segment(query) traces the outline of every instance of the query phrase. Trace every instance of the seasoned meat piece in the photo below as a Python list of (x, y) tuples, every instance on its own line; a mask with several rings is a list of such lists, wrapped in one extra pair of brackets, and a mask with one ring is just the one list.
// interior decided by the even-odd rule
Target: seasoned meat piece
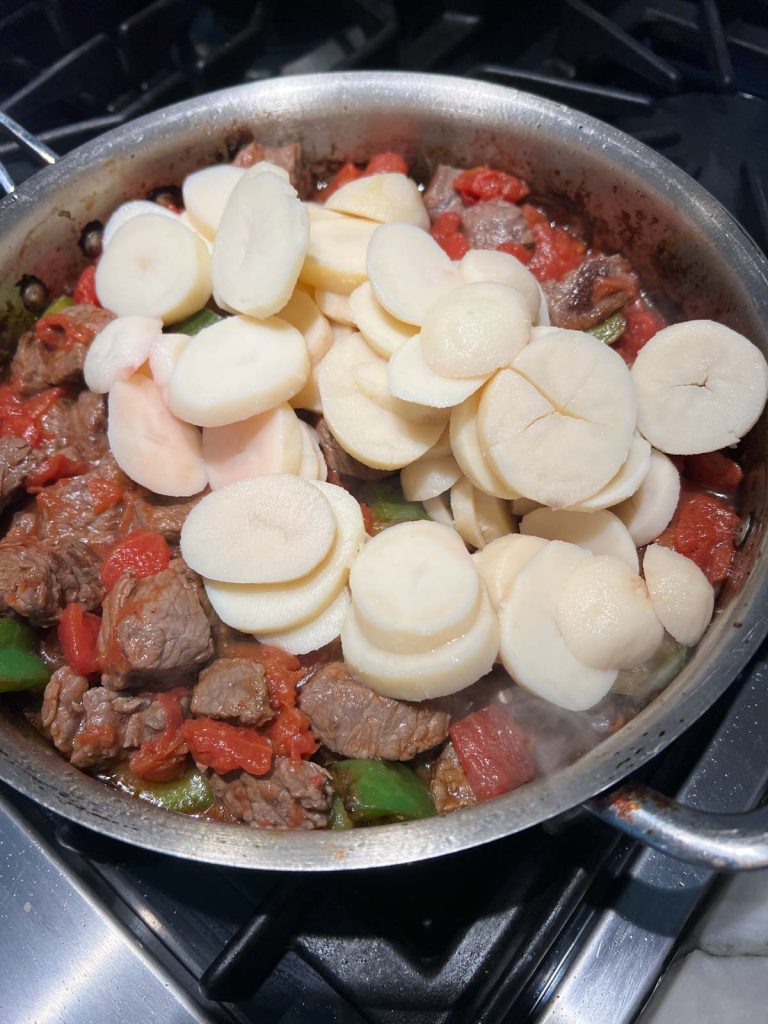
[(462, 213), (464, 209), (463, 201), (454, 188), (453, 183), (457, 176), (461, 173), (460, 169), (444, 165), (439, 165), (423, 195), (423, 199), (431, 220), (434, 222), (440, 215), (446, 212), (455, 212)]
[(81, 724), (84, 715), (82, 699), (89, 686), (88, 680), (74, 672), (69, 666), (63, 666), (54, 672), (45, 688), (41, 712), (42, 725), (58, 750), (67, 755), (71, 754), (75, 735)]
[(320, 419), (316, 427), (320, 447), (328, 468), (329, 472), (365, 480), (378, 480), (391, 474), (387, 471), (379, 470), (367, 466), (357, 460), (342, 448), (331, 432), (324, 419)]
[(110, 457), (105, 457), (95, 469), (79, 476), (60, 480), (44, 489), (37, 495), (38, 531), (41, 537), (55, 542), (70, 536), (84, 539), (102, 554), (111, 548), (127, 529), (125, 502), (135, 488)]
[(408, 761), (421, 752), (432, 749), (447, 738), (451, 715), (435, 702), (409, 703), (380, 695), (352, 678), (341, 661), (320, 666), (299, 690), (299, 707), (310, 719), (313, 731), (320, 742), (333, 751), (351, 758), (382, 758), (388, 760)]
[(253, 827), (291, 829), (315, 829), (327, 826), (332, 797), (329, 772), (318, 764), (303, 760), (295, 763), (288, 758), (275, 757), (270, 773), (258, 778), (244, 772), (234, 781), (230, 782), (213, 773), (210, 780), (213, 790), (236, 820), (244, 822)]
[(127, 750), (139, 748), (145, 741), (162, 733), (166, 726), (166, 717), (162, 704), (146, 695), (136, 695), (124, 696), (98, 685), (86, 691), (82, 696), (83, 720), (72, 742), (71, 763), (77, 767), (86, 768), (104, 767), (121, 758)]
[(533, 237), (529, 226), (520, 208), (515, 204), (499, 200), (494, 200), (477, 203), (462, 210), (462, 224), (469, 246), (474, 249), (494, 249), (505, 242), (513, 242), (525, 245), (533, 243)]
[(55, 404), (41, 419), (44, 440), (42, 447), (48, 453), (61, 451), (72, 459), (94, 462), (103, 458), (109, 450), (107, 435), (107, 414), (105, 397), (83, 390), (76, 399), (64, 398)]
[(198, 577), (179, 559), (174, 559), (168, 569), (138, 580), (127, 572), (118, 580), (104, 601), (99, 647), (104, 673), (103, 684), (114, 691), (138, 685), (149, 679), (164, 683), (175, 683), (180, 676), (195, 672), (213, 656), (211, 625), (204, 603), (202, 586)]
[(34, 504), (34, 503), (15, 512), (12, 517), (10, 525), (4, 537), (4, 541), (24, 539), (37, 536), (37, 516)]
[(67, 603), (80, 602), (88, 609), (93, 609), (101, 603), (104, 591), (99, 575), (100, 561), (95, 551), (86, 544), (71, 538), (52, 543), (34, 538), (0, 542), (0, 608), (10, 608), (37, 625), (46, 626), (56, 623), (60, 611)]
[(300, 195), (305, 195), (309, 189), (308, 173), (303, 165), (301, 143), (293, 143), (283, 146), (265, 146), (259, 143), (253, 142), (240, 149), (233, 162), (235, 166), (248, 168), (261, 161), (265, 161), (276, 165), (286, 170), (289, 174), (292, 185), (296, 188)]
[(5, 507), (10, 500), (21, 487), (23, 479), (35, 466), (39, 457), (25, 440), (11, 435), (0, 436), (0, 510)]
[(189, 498), (173, 498), (160, 496), (142, 489), (137, 495), (134, 502), (135, 526), (139, 528), (162, 534), (169, 544), (178, 544), (182, 527), (187, 516), (192, 509), (203, 496), (202, 493)]
[(438, 813), (447, 813), (462, 807), (471, 806), (477, 802), (468, 780), (464, 772), (453, 744), (449, 741), (439, 755), (433, 766), (429, 785), (431, 794)]
[(83, 365), (88, 346), (99, 331), (114, 318), (113, 314), (106, 310), (90, 305), (74, 305), (52, 316), (43, 318), (36, 329), (38, 333), (26, 332), (19, 340), (10, 368), (10, 382), (19, 386), (24, 393), (31, 394), (51, 386), (81, 383)]
[(198, 682), (192, 692), (191, 709), (194, 714), (215, 718), (237, 719), (241, 724), (259, 726), (274, 716), (269, 702), (266, 675), (264, 666), (243, 658), (219, 658), (201, 672)]
[(585, 330), (612, 315), (638, 294), (638, 282), (625, 260), (620, 255), (608, 256), (597, 255), (589, 258), (579, 267), (568, 273), (562, 281), (550, 281), (543, 284), (547, 297), (552, 326), (577, 330)]
[(212, 627), (216, 656), (220, 658), (231, 659), (248, 658), (251, 649), (260, 646), (259, 642), (252, 635), (239, 632), (222, 622), (214, 612), (212, 612)]

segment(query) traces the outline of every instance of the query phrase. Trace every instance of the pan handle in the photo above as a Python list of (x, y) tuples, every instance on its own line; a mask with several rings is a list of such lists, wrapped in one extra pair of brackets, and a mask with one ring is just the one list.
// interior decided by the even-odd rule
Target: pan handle
[(733, 871), (768, 867), (768, 807), (737, 813), (715, 813), (697, 810), (674, 801), (643, 785), (627, 785), (588, 802), (583, 806), (596, 817), (645, 844), (683, 861), (721, 871)]
[[(4, 112), (0, 110), (0, 128), (13, 136), (21, 147), (26, 150), (42, 163), (51, 165), (55, 163), (58, 155), (36, 136), (27, 130)], [(7, 194), (13, 193), (15, 189), (15, 184), (8, 170), (2, 162), (0, 162), (0, 188)]]

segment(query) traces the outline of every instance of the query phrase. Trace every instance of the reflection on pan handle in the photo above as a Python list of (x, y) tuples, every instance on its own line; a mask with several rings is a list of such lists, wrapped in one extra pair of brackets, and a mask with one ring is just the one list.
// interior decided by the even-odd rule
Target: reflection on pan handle
[(672, 800), (643, 785), (621, 787), (584, 805), (587, 810), (600, 819), (645, 844), (686, 862), (722, 871), (733, 871), (768, 867), (768, 806), (741, 813), (712, 813), (691, 808)]
[[(8, 133), (18, 142), (19, 146), (34, 156), (39, 162), (50, 165), (56, 163), (57, 155), (44, 142), (6, 114), (0, 110), (0, 130)], [(16, 185), (4, 164), (0, 161), (0, 188), (7, 194), (13, 193)]]

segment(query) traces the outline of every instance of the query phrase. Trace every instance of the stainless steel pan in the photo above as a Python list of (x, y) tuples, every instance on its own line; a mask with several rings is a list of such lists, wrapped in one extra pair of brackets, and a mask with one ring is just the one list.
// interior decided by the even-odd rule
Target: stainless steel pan
[[(768, 263), (751, 240), (720, 205), (680, 170), (633, 139), (583, 114), (527, 94), (472, 81), (417, 74), (351, 73), (274, 80), (195, 98), (112, 131), (44, 170), (0, 203), (0, 282), (16, 282), (22, 273), (36, 273), (57, 290), (79, 269), (78, 233), (85, 222), (106, 216), (123, 199), (139, 196), (206, 163), (227, 158), (227, 145), (251, 136), (272, 144), (301, 139), (309, 159), (320, 164), (335, 158), (363, 159), (382, 148), (402, 151), (424, 175), (440, 160), (468, 166), (484, 162), (514, 170), (533, 180), (538, 191), (559, 194), (594, 221), (598, 234), (626, 254), (651, 286), (660, 285), (677, 301), (685, 317), (710, 316), (743, 331), (768, 354)], [(73, 768), (7, 712), (0, 720), (0, 779), (72, 820), (110, 836), (165, 853), (231, 866), (304, 870), (361, 868), (409, 862), (471, 847), (530, 827), (608, 791), (683, 732), (723, 693), (756, 649), (766, 630), (766, 423), (761, 420), (746, 446), (748, 538), (737, 558), (735, 580), (723, 591), (714, 623), (685, 669), (670, 687), (637, 718), (574, 765), (497, 800), (441, 818), (346, 832), (276, 832), (200, 822), (164, 812), (117, 793)], [(726, 868), (768, 864), (768, 818), (756, 814), (724, 821), (684, 811), (644, 791), (617, 791), (589, 805), (591, 810), (663, 848), (697, 861)]]

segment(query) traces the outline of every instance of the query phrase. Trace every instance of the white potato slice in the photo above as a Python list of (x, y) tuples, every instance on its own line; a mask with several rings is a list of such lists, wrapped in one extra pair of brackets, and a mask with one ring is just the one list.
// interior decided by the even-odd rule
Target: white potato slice
[(325, 482), (327, 478), (327, 466), (321, 450), (316, 430), (312, 427), (300, 420), (302, 444), (301, 449), (301, 462), (298, 471), (298, 475), (306, 479)]
[(116, 380), (110, 391), (108, 403), (108, 441), (115, 460), (124, 473), (137, 483), (159, 494), (177, 497), (191, 496), (204, 489), (207, 482), (202, 458), (200, 432), (194, 427), (180, 421), (168, 410), (159, 387), (150, 377), (137, 373), (127, 380)]
[(450, 490), (450, 504), (453, 521), (456, 530), (465, 543), (478, 549), (484, 548), (485, 542), (475, 512), (474, 499), (474, 489), (472, 483), (465, 477), (461, 477)]
[(328, 497), (317, 484), (289, 475), (269, 475), (240, 481), (206, 495), (187, 516), (181, 534), (181, 553), (188, 565), (205, 578), (230, 583), (281, 583), (301, 578), (314, 570), (328, 555), (337, 534), (337, 521)]
[(532, 319), (536, 322), (540, 322), (541, 303), (541, 289), (537, 280), (524, 264), (510, 254), (489, 249), (472, 249), (458, 262), (458, 270), (466, 283), (483, 282), (495, 282), (506, 285), (516, 290), (524, 297)]
[(550, 542), (541, 538), (514, 533), (509, 533), (494, 540), (484, 548), (475, 552), (472, 557), (485, 584), (493, 607), (497, 611), (521, 569)]
[(211, 258), (205, 243), (196, 233), (183, 225), (175, 215), (171, 217), (147, 213), (132, 218), (118, 228), (97, 265), (95, 279), (96, 293), (102, 305), (119, 316), (136, 315), (158, 317), (165, 323), (173, 323), (204, 307), (211, 294)]
[(415, 182), (402, 173), (381, 173), (361, 177), (342, 186), (326, 200), (326, 209), (332, 210), (382, 223), (399, 222), (413, 225), (424, 230), (429, 229), (430, 221), (421, 194)]
[(424, 358), (421, 343), (421, 335), (417, 334), (406, 341), (396, 350), (389, 361), (388, 370), (389, 390), (393, 395), (406, 401), (442, 409), (446, 409), (459, 404), (485, 384), (487, 376), (464, 378), (449, 378), (441, 376), (431, 369)]
[(425, 316), (421, 332), (421, 348), (425, 360), (432, 370), (446, 378), (463, 378), (490, 374), (501, 367), (510, 364), (528, 342), (531, 334), (531, 316), (524, 297), (509, 286), (493, 282), (478, 282), (463, 285), (438, 299)]
[(152, 343), (149, 354), (149, 361), (150, 371), (154, 380), (165, 394), (174, 368), (182, 352), (186, 347), (190, 339), (189, 335), (178, 333), (165, 333), (158, 336)]
[(611, 556), (601, 555), (578, 564), (564, 582), (560, 594), (555, 621), (567, 645), (579, 660), (593, 668), (604, 670), (636, 668), (653, 656), (664, 636), (664, 629), (653, 608), (645, 582), (622, 561)]
[(538, 508), (544, 507), (539, 503), (535, 502), (527, 498), (516, 498), (511, 500), (511, 511), (514, 516), (521, 517)]
[(639, 572), (639, 563), (636, 548), (631, 536), (621, 520), (612, 512), (602, 510), (589, 513), (569, 510), (558, 510), (547, 508), (539, 508), (522, 517), (520, 524), (520, 533), (542, 537), (549, 540), (558, 540), (581, 546), (596, 555), (610, 555), (621, 560), (635, 572)]
[(319, 364), (311, 366), (310, 373), (304, 386), (294, 396), (290, 398), (290, 403), (294, 408), (307, 410), (318, 414), (322, 413), (322, 403), (317, 381)]
[(428, 499), (424, 499), (422, 503), (427, 514), (432, 521), (452, 529), (454, 528), (453, 520), (450, 508), (449, 496), (445, 493), (434, 498)]
[(334, 338), (331, 326), (314, 300), (306, 292), (296, 289), (288, 302), (279, 312), (279, 318), (294, 326), (303, 336), (312, 366), (316, 365), (331, 347)]
[(508, 502), (493, 496), (489, 495), (478, 489), (473, 487), (473, 500), (476, 520), (483, 540), (483, 546), (511, 532), (515, 527)]
[(355, 326), (350, 307), (350, 296), (320, 288), (315, 288), (314, 293), (315, 301), (323, 315), (333, 322), (348, 326)]
[(576, 658), (565, 642), (557, 626), (556, 619), (559, 602), (565, 582), (576, 567), (592, 557), (586, 550), (571, 544), (555, 541), (550, 543), (521, 568), (501, 604), (500, 613), (500, 652), (503, 665), (518, 684), (544, 700), (570, 711), (583, 711), (595, 705), (608, 693), (616, 678), (617, 672), (592, 669)]
[(422, 501), (436, 497), (446, 492), (454, 485), (461, 475), (461, 470), (452, 455), (434, 456), (431, 450), (422, 457), (401, 470), (400, 479), (404, 496), (409, 501)]
[(212, 254), (213, 248), (211, 240), (209, 239), (199, 231), (196, 225), (184, 209), (178, 216), (178, 220), (186, 227), (193, 231), (202, 239), (208, 250), (209, 254)]
[(309, 216), (310, 220), (341, 220), (345, 219), (345, 215), (340, 213), (335, 212), (327, 208), (326, 205), (312, 201), (304, 201), (303, 204)]
[(202, 452), (209, 484), (214, 491), (243, 479), (276, 473), (298, 473), (302, 458), (302, 439), (301, 422), (290, 405), (284, 403), (271, 410), (225, 426), (204, 428), (202, 434)]
[(376, 223), (342, 215), (337, 215), (332, 219), (311, 219), (310, 226), (309, 248), (301, 271), (301, 279), (314, 287), (348, 295), (366, 279), (366, 254), (370, 240), (377, 227)]
[(402, 400), (393, 396), (389, 390), (387, 365), (382, 359), (361, 363), (353, 367), (353, 377), (360, 392), (380, 407), (406, 420), (416, 423), (440, 424), (445, 428), (449, 414), (447, 410)]
[(354, 323), (370, 346), (379, 354), (387, 359), (409, 338), (418, 332), (418, 328), (398, 320), (386, 311), (377, 300), (370, 283), (366, 281), (353, 291), (349, 298), (350, 314)]
[(408, 224), (386, 224), (377, 228), (371, 238), (367, 253), (367, 274), (377, 300), (393, 317), (410, 324), (420, 326), (429, 310), (437, 300), (463, 283), (457, 267), (438, 244), (427, 232)]
[(272, 634), (262, 634), (259, 638), (262, 643), (280, 648), (294, 655), (302, 655), (322, 648), (338, 637), (350, 607), (349, 592), (345, 587), (324, 611), (314, 619), (294, 629)]
[(768, 393), (768, 365), (761, 351), (742, 335), (721, 324), (706, 320), (695, 320), (672, 325), (661, 330), (640, 350), (631, 372), (638, 396), (638, 428), (654, 447), (669, 454), (694, 454), (714, 451), (736, 443), (754, 426), (764, 407)]
[(429, 451), (428, 455), (433, 458), (438, 457), (452, 455), (449, 426), (448, 424), (440, 437)]
[(609, 508), (629, 498), (638, 491), (651, 466), (651, 447), (640, 434), (636, 432), (631, 442), (627, 460), (612, 480), (593, 496), (572, 507), (582, 511), (592, 511)]
[(234, 189), (247, 171), (232, 164), (219, 164), (204, 168), (187, 176), (182, 185), (182, 193), (186, 213), (198, 232), (208, 239), (213, 240), (222, 218), (224, 209)]
[(324, 416), (329, 428), (340, 445), (350, 454), (366, 465), (380, 469), (399, 469), (420, 457), (438, 440), (445, 426), (444, 418), (430, 422), (417, 422), (402, 417), (384, 408), (363, 394), (356, 382), (354, 372), (361, 363), (383, 362), (367, 345), (358, 333), (338, 339), (318, 367), (318, 382)]
[(348, 612), (342, 626), (341, 639), (345, 662), (356, 678), (378, 692), (397, 699), (419, 701), (447, 695), (467, 687), (488, 673), (496, 660), (499, 643), (498, 620), (482, 587), (479, 610), (474, 622), (464, 634), (447, 644), (421, 654), (400, 654), (374, 646), (362, 631), (353, 605)]
[(626, 460), (636, 424), (636, 396), (627, 366), (618, 354), (590, 335), (573, 330), (548, 334), (523, 348), (510, 369), (500, 370), (484, 389), (478, 412), (481, 447), (496, 472), (507, 485), (527, 497), (553, 507), (569, 507), (592, 496), (614, 477)]
[(507, 486), (498, 476), (490, 465), (481, 448), (477, 418), (477, 414), (483, 391), (477, 391), (462, 403), (452, 409), (450, 423), (450, 442), (455, 457), (464, 474), (478, 489), (496, 497), (512, 499), (518, 497), (517, 492)]
[(107, 393), (116, 381), (128, 379), (148, 358), (153, 347), (161, 337), (162, 321), (155, 317), (133, 315), (116, 318), (107, 324), (95, 337), (88, 348), (83, 365), (83, 374), (86, 385), (93, 392), (101, 394)]
[(545, 329), (550, 326), (550, 317), (547, 297), (545, 291), (539, 283), (540, 302), (538, 312), (534, 315), (533, 322), (538, 325), (543, 329)]
[(393, 526), (371, 539), (360, 552), (351, 568), (349, 581), (356, 617), (361, 629), (372, 644), (398, 654), (424, 653), (454, 640), (469, 630), (477, 617), (481, 591), (481, 577), (456, 532), (432, 522), (418, 521)]
[(714, 607), (714, 589), (698, 566), (684, 555), (654, 543), (646, 549), (643, 561), (643, 571), (654, 610), (665, 628), (675, 640), (686, 646), (693, 646), (699, 642), (711, 620)]
[(160, 204), (147, 200), (134, 200), (124, 203), (115, 209), (105, 224), (102, 234), (102, 250), (106, 249), (119, 228), (135, 217), (145, 215), (157, 215), (176, 220), (180, 219), (178, 214)]
[(294, 188), (280, 175), (253, 168), (247, 170), (235, 187), (225, 207), (213, 245), (212, 272), (214, 296), (218, 305), (229, 311), (262, 319), (272, 316), (285, 306), (292, 294), (309, 245), (309, 220)]
[(260, 321), (241, 316), (232, 316), (204, 329), (194, 336), (179, 357), (171, 376), (168, 393), (170, 407), (178, 417), (202, 426), (220, 426), (239, 421), (279, 405), (298, 392), (309, 377), (310, 362), (302, 335), (291, 325), (275, 317)]
[(671, 521), (678, 503), (680, 492), (680, 478), (679, 473), (673, 462), (665, 455), (652, 448), (649, 468), (638, 490), (628, 499), (615, 507), (613, 511), (624, 523), (637, 547), (641, 547), (656, 539)]
[(336, 537), (325, 559), (309, 574), (289, 583), (277, 584), (228, 584), (206, 579), (205, 588), (214, 610), (226, 624), (245, 633), (260, 635), (294, 628), (315, 618), (325, 610), (346, 585), (350, 567), (367, 538), (359, 503), (341, 487), (318, 482), (317, 486), (330, 503), (336, 520)]

